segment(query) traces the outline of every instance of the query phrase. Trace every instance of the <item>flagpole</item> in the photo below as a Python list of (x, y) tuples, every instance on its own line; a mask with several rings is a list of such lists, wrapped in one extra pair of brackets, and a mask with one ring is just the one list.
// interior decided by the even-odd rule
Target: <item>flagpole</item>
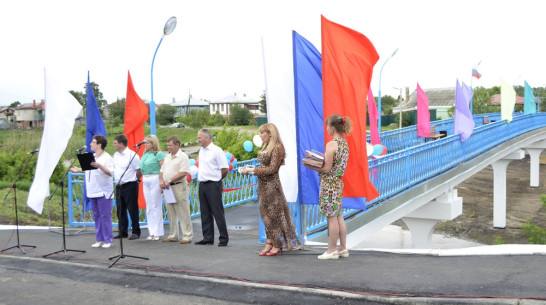
[(154, 53), (151, 68), (151, 90), (150, 113), (150, 127), (151, 131), (149, 132), (153, 135), (156, 135), (155, 114), (155, 105), (153, 91), (153, 71), (155, 59), (158, 50), (162, 42), (163, 38), (167, 35), (171, 34), (174, 30), (176, 26), (177, 22), (176, 17), (173, 16), (167, 21), (164, 27), (164, 32), (158, 44)]
[(382, 71), (385, 65), (388, 61), (391, 58), (397, 53), (398, 49), (398, 47), (392, 54), (384, 63), (381, 68), (379, 78), (378, 100), (378, 105), (377, 103), (378, 111), (378, 115), (379, 113), (378, 120), (378, 132), (381, 133), (381, 118), (382, 114), (381, 109), (381, 79)]
[[(470, 114), (473, 115), (473, 95), (470, 100)], [(475, 76), (471, 75), (471, 83), (470, 81), (471, 86), (470, 87), (473, 92), (473, 84), (472, 86), (473, 78)], [(477, 65), (472, 69), (477, 71), (477, 67), (481, 64), (481, 60), (480, 60)]]

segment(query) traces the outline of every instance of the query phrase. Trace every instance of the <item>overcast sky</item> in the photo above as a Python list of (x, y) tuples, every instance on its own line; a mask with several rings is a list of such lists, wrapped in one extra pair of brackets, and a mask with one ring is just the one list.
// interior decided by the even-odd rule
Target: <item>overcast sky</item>
[(457, 78), (470, 85), (472, 68), (481, 61), (478, 71), (483, 75), (480, 80), (473, 79), (472, 85), (488, 87), (499, 85), (501, 78), (514, 85), (522, 85), (525, 79), (534, 87), (546, 86), (543, 35), (546, 23), (545, 14), (546, 2), (538, 0), (501, 1), (444, 1), (400, 0), (270, 1), (248, 0), (149, 1), (133, 0), (59, 1), (18, 0), (1, 2), (0, 7), (0, 105), (7, 105), (14, 101), (30, 102), (44, 98), (44, 67), (61, 73), (68, 90), (83, 91), (89, 69), (92, 82), (96, 82), (109, 104), (126, 95), (127, 71), (130, 70), (135, 89), (141, 98), (149, 101), (151, 97), (150, 71), (153, 55), (162, 34), (164, 24), (172, 15), (177, 17), (178, 25), (172, 34), (165, 37), (157, 53), (154, 68), (154, 100), (158, 103), (187, 100), (190, 89), (193, 97), (213, 100), (237, 93), (259, 98), (265, 86), (261, 39), (281, 28), (290, 27), (308, 39), (320, 50), (320, 15), (365, 34), (371, 40), (381, 57), (375, 67), (371, 86), (377, 97), (381, 66), (397, 47), (399, 52), (385, 64), (381, 78), (381, 93), (397, 96), (398, 92), (392, 88), (408, 86), (412, 92), (418, 83), (424, 88), (453, 87)]

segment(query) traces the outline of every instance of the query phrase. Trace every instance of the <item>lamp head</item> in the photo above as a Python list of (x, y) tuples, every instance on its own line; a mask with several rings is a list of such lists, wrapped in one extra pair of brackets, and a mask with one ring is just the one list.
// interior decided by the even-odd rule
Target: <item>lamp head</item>
[(174, 30), (177, 24), (177, 18), (173, 16), (174, 17), (169, 18), (164, 27), (164, 35), (167, 35), (171, 34)]
[(390, 57), (393, 57), (397, 52), (399, 48), (397, 48), (392, 54)]

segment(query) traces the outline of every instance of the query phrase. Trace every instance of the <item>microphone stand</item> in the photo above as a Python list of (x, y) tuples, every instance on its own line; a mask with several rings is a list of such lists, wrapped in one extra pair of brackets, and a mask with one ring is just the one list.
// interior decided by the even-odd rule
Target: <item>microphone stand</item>
[[(116, 256), (110, 257), (109, 260), (115, 260), (107, 267), (110, 268), (115, 264), (121, 259), (126, 257), (139, 258), (137, 259), (149, 260), (149, 258), (142, 257), (124, 254), (123, 249), (123, 235), (119, 228), (119, 222), (121, 218), (122, 210), (119, 204), (119, 194), (121, 187), (120, 183), (132, 162), (136, 156), (141, 147), (140, 143), (137, 150), (132, 157), (124, 171), (118, 180), (116, 187), (114, 190), (115, 194), (116, 201), (116, 205), (118, 217), (118, 226), (120, 246), (120, 254)], [(124, 215), (126, 217), (128, 216)]]
[(22, 175), (28, 164), (33, 156), (35, 152), (34, 150), (33, 152), (29, 153), (32, 155), (29, 157), (27, 157), (26, 161), (18, 175), (13, 183), (10, 188), (10, 189), (4, 198), (4, 200), (6, 200), (12, 189), (14, 192), (14, 203), (15, 215), (16, 227), (17, 245), (1, 250), (0, 252), (3, 252), (14, 248), (18, 248), (23, 254), (27, 254), (26, 253), (23, 248), (24, 247), (32, 248), (36, 248), (36, 246), (28, 245), (22, 245), (20, 242), (19, 233), (18, 210), (16, 190), (16, 184)]
[(86, 253), (86, 251), (84, 250), (80, 250), (66, 249), (66, 244), (65, 221), (64, 198), (64, 180), (70, 170), (71, 167), (75, 164), (76, 160), (77, 159), (74, 159), (68, 168), (63, 177), (62, 177), (57, 185), (56, 189), (54, 191), (50, 196), (48, 200), (51, 201), (52, 198), (56, 192), (59, 187), (60, 184), (61, 188), (61, 197), (62, 219), (62, 229), (63, 243), (63, 247), (61, 250), (57, 251), (44, 255), (43, 254), (43, 258), (45, 258), (51, 255), (56, 254), (62, 252), (66, 255), (68, 251), (75, 252)]

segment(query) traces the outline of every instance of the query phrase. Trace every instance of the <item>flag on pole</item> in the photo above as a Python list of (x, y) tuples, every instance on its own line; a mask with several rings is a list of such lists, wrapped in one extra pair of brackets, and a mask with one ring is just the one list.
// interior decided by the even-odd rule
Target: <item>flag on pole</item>
[[(305, 150), (312, 150), (323, 151), (324, 147), (324, 134), (321, 132), (324, 124), (323, 112), (322, 77), (321, 55), (314, 45), (295, 31), (293, 31), (293, 53), (295, 105), (295, 119), (297, 138), (297, 148), (298, 160), (302, 160), (305, 155)], [(299, 202), (303, 204), (317, 204), (319, 201), (319, 177), (316, 172), (298, 163), (298, 194)]]
[(472, 76), (478, 79), (482, 78), (481, 77), (481, 74), (476, 70), (478, 69), (472, 69)]
[[(134, 89), (130, 73), (128, 70), (128, 79), (126, 99), (124, 125), (124, 133), (128, 139), (128, 147), (131, 148), (136, 144), (144, 140), (145, 137), (143, 125), (148, 119), (149, 108), (138, 95)], [(145, 209), (145, 202), (143, 194), (143, 185), (141, 182), (139, 189), (139, 209)], [(138, 155), (142, 157), (144, 150), (138, 151)]]
[[(87, 152), (95, 153), (91, 149), (90, 144), (92, 141), (94, 135), (102, 135), (107, 137), (105, 128), (94, 94), (93, 89), (90, 82), (89, 70), (88, 73), (88, 77), (86, 95), (86, 138)], [(84, 181), (84, 198), (85, 206), (84, 211), (91, 210), (92, 208), (91, 203), (88, 199), (86, 195), (86, 181)]]
[[(350, 153), (346, 171), (343, 177), (344, 186), (344, 197), (366, 197), (370, 201), (380, 195), (369, 179), (369, 174), (366, 149), (366, 96), (368, 92), (374, 66), (378, 60), (379, 56), (370, 40), (362, 34), (351, 29), (327, 20), (324, 16), (321, 16), (322, 58), (323, 86), (323, 117), (326, 118), (335, 113), (350, 117), (353, 127), (353, 131), (347, 138)], [(325, 142), (331, 141), (331, 137), (327, 135), (325, 125)]]
[(533, 89), (525, 80), (524, 83), (524, 114), (534, 114), (536, 113), (536, 109), (535, 98), (533, 93)]
[(36, 167), (35, 176), (28, 195), (27, 201), (27, 205), (41, 215), (43, 208), (44, 199), (50, 195), (49, 186), (49, 181), (54, 170), (66, 147), (71, 136), (76, 118), (82, 109), (82, 107), (73, 95), (69, 93), (68, 88), (59, 83), (55, 77), (48, 70), (44, 71), (45, 85), (45, 120), (43, 133), (40, 146), (40, 151)]
[(472, 92), (464, 83), (460, 85), (457, 79), (456, 85), (455, 98), (455, 107), (454, 130), (454, 134), (459, 134), (461, 141), (467, 140), (471, 135), (475, 126), (475, 123), (469, 108), (469, 102), (472, 96)]
[(379, 115), (377, 107), (375, 103), (375, 101), (373, 93), (371, 87), (370, 87), (368, 91), (368, 115), (370, 120), (369, 124), (370, 128), (370, 141), (372, 145), (381, 144), (378, 127), (378, 121)]
[(417, 82), (417, 136), (422, 137), (428, 138), (430, 134), (430, 116), (428, 98), (426, 94), (421, 88)]
[(516, 100), (516, 93), (513, 87), (501, 78), (501, 120), (507, 120), (508, 123), (510, 123), (512, 119), (512, 116)]

